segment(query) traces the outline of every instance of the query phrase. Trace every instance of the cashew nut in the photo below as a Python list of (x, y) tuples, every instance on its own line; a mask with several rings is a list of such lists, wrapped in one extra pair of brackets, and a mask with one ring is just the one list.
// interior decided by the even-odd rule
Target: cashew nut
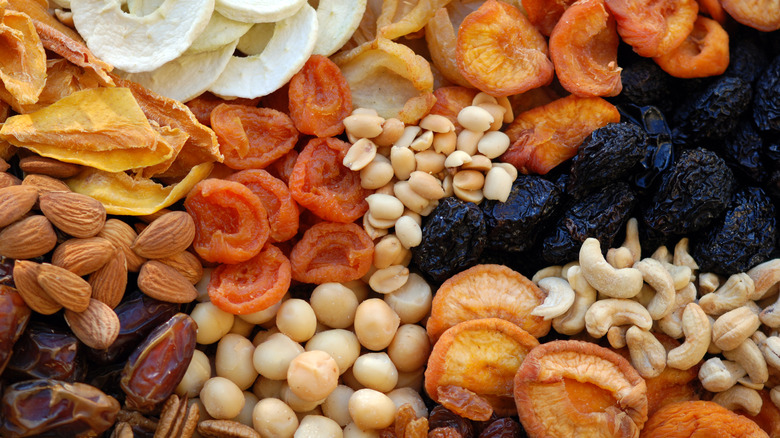
[(651, 256), (651, 258), (655, 259), (661, 262), (664, 262), (672, 264), (673, 260), (673, 257), (671, 253), (669, 253), (668, 249), (665, 245), (661, 245), (655, 250)]
[(630, 267), (634, 264), (633, 255), (629, 249), (625, 247), (609, 248), (605, 257), (609, 264), (618, 269)]
[(697, 263), (690, 254), (689, 249), (689, 239), (687, 238), (683, 238), (675, 245), (673, 257), (673, 264), (679, 266), (685, 266), (691, 269), (691, 271), (695, 271), (699, 269), (699, 267)]
[(579, 267), (579, 262), (577, 261), (571, 261), (573, 262), (569, 262), (562, 266), (561, 270), (561, 274), (560, 277), (568, 280), (569, 276), (569, 272), (570, 268), (575, 267)]
[(582, 244), (579, 255), (580, 266), (585, 279), (598, 291), (612, 298), (629, 298), (637, 295), (642, 287), (643, 281), (642, 274), (638, 269), (632, 268), (616, 269), (607, 262), (601, 252), (599, 240), (593, 238), (587, 238)]
[(769, 375), (766, 359), (754, 341), (749, 338), (740, 344), (737, 348), (723, 352), (724, 357), (741, 365), (745, 370), (753, 383), (762, 385), (768, 381)]
[(575, 297), (574, 302), (567, 312), (560, 316), (553, 319), (552, 326), (559, 333), (566, 335), (573, 335), (581, 332), (585, 327), (585, 316), (587, 309), (596, 301), (597, 295), (597, 291), (583, 278), (580, 266), (573, 266), (567, 272), (568, 281), (575, 293)]
[(620, 246), (626, 248), (632, 253), (632, 264), (640, 260), (641, 256), (641, 249), (638, 228), (638, 222), (636, 218), (630, 218), (626, 224), (625, 237), (624, 241)]
[(538, 283), (541, 279), (551, 277), (561, 277), (562, 266), (558, 265), (553, 265), (541, 269), (534, 274), (531, 280), (534, 283), (538, 285)]
[(703, 363), (699, 370), (698, 377), (704, 389), (713, 392), (721, 392), (730, 388), (736, 384), (738, 380), (745, 376), (747, 373), (742, 366), (735, 362), (721, 359), (720, 357), (712, 357)]
[(775, 406), (779, 408), (780, 408), (780, 386), (778, 386), (773, 388), (770, 392), (770, 398)]
[(708, 317), (697, 303), (688, 303), (685, 308), (682, 317), (682, 329), (686, 340), (679, 346), (669, 351), (667, 355), (667, 365), (674, 368), (684, 370), (689, 369), (695, 365), (703, 358), (706, 353), (711, 340), (711, 332), (710, 323)]
[(686, 287), (676, 292), (674, 308), (670, 314), (658, 320), (658, 328), (664, 333), (671, 337), (678, 339), (683, 336), (682, 323), (682, 316), (686, 305), (695, 301), (696, 297), (696, 288), (691, 282)]
[[(721, 354), (723, 350), (717, 346), (714, 342), (711, 342), (708, 348), (708, 353), (711, 354)], [(708, 317), (711, 327), (714, 323), (716, 319), (708, 315)]]
[(549, 320), (564, 314), (573, 305), (575, 298), (575, 292), (569, 284), (567, 280), (556, 277), (549, 277), (539, 280), (538, 285), (541, 290), (548, 293), (543, 303), (537, 306), (531, 311), (531, 315), (543, 317), (544, 320)]
[(619, 299), (612, 298), (597, 301), (590, 306), (585, 315), (585, 326), (588, 333), (597, 338), (601, 338), (606, 334), (610, 327), (618, 325), (635, 325), (642, 329), (649, 330), (652, 326), (652, 319), (646, 308), (639, 303), (635, 301), (627, 299)]
[(695, 277), (692, 273), (692, 270), (686, 266), (676, 265), (669, 263), (665, 262), (661, 262), (664, 267), (665, 267), (672, 277), (674, 285), (675, 290), (679, 290), (686, 286), (689, 282), (695, 281)]
[(780, 285), (780, 259), (773, 259), (755, 266), (747, 271), (747, 275), (751, 277), (755, 284), (755, 288), (753, 293), (749, 298), (753, 300), (758, 300), (770, 295), (778, 290), (778, 285)]
[(755, 416), (760, 412), (763, 401), (758, 391), (738, 384), (725, 391), (718, 393), (713, 397), (712, 401), (724, 407), (733, 411), (739, 410), (743, 410), (749, 414)]
[(759, 318), (762, 323), (771, 328), (776, 328), (780, 327), (780, 296), (778, 296), (778, 300), (774, 303), (768, 306), (760, 312)]
[(709, 315), (718, 316), (724, 313), (742, 306), (746, 304), (754, 288), (753, 280), (745, 273), (733, 274), (721, 287), (712, 293), (705, 295), (700, 298), (699, 303), (703, 310)]
[(712, 325), (712, 341), (720, 348), (725, 351), (731, 350), (737, 348), (742, 342), (750, 337), (759, 327), (761, 323), (758, 316), (749, 306), (745, 305), (729, 311), (718, 317)]
[(759, 346), (767, 364), (768, 365), (779, 370), (780, 370), (780, 337), (775, 335), (769, 337), (763, 342)]
[(644, 306), (647, 307), (650, 302), (653, 298), (656, 292), (649, 284), (645, 283), (639, 293), (634, 297), (632, 299), (640, 303)]
[(676, 294), (672, 278), (670, 274), (659, 261), (651, 258), (645, 258), (634, 264), (634, 268), (638, 269), (642, 274), (644, 282), (652, 286), (656, 293), (647, 305), (647, 309), (653, 319), (658, 320), (671, 313), (674, 308)]
[(665, 348), (657, 338), (649, 331), (640, 329), (636, 326), (631, 326), (626, 332), (625, 338), (630, 354), (632, 364), (643, 378), (650, 378), (658, 376), (665, 369), (667, 362), (667, 354)]
[(720, 283), (720, 278), (717, 274), (711, 273), (700, 273), (698, 277), (699, 287), (699, 294), (704, 295), (710, 293), (714, 291), (719, 287)]
[(627, 346), (626, 339), (626, 333), (629, 327), (630, 326), (614, 326), (610, 327), (607, 333), (607, 339), (611, 347), (615, 349), (619, 349), (623, 348)]

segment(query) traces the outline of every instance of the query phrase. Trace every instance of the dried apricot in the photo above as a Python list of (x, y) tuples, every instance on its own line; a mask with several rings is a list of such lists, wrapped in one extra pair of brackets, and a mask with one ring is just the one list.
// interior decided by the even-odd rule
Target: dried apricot
[(213, 271), (207, 288), (210, 301), (219, 308), (229, 313), (236, 314), (247, 314), (262, 311), (279, 302), (288, 290), (291, 282), (291, 267), (290, 262), (278, 248), (268, 243), (259, 254), (248, 260), (235, 264), (222, 264)]
[(247, 187), (237, 182), (214, 179), (207, 179), (196, 184), (187, 196), (183, 204), (195, 221), (196, 233), (193, 246), (198, 255), (206, 261), (220, 263), (238, 263), (251, 259), (261, 251), (269, 236), (270, 230), (266, 212), (260, 199)]
[(455, 60), (456, 56), (456, 33), (449, 15), (447, 8), (439, 8), (425, 26), (425, 39), (432, 63), (441, 74), (447, 80), (455, 84), (466, 87), (471, 87), (470, 83), (462, 76)]
[(314, 138), (308, 142), (296, 160), (289, 182), (289, 187), (293, 197), (300, 205), (308, 209), (321, 218), (328, 221), (349, 223), (358, 219), (369, 209), (365, 199), (371, 192), (361, 187), (359, 173), (351, 171), (342, 165), (343, 159), (351, 145), (336, 138)]
[(649, 418), (641, 434), (641, 438), (668, 437), (682, 438), (695, 437), (753, 437), (757, 438), (769, 436), (756, 423), (745, 417), (735, 413), (711, 401), (685, 401), (670, 404), (660, 409)]
[(720, 2), (720, 0), (698, 0), (699, 10), (700, 13), (708, 16), (714, 20), (722, 24), (725, 22), (726, 15)]
[(695, 78), (719, 75), (724, 73), (729, 64), (729, 35), (717, 21), (699, 15), (695, 22), (693, 29), (684, 41), (677, 47), (663, 55), (653, 58), (656, 63), (665, 71), (673, 76), (683, 78)]
[(721, 0), (720, 2), (724, 10), (735, 20), (740, 23), (758, 30), (768, 32), (780, 29), (780, 9), (775, 0), (755, 0), (751, 1), (737, 0)]
[(471, 105), (474, 98), (479, 91), (474, 89), (460, 86), (439, 87), (433, 92), (436, 98), (436, 102), (430, 111), (430, 114), (435, 114), (447, 117), (455, 126), (457, 133), (463, 129), (457, 121), (457, 117), (460, 111), (467, 106)]
[(546, 39), (517, 8), (496, 0), (487, 0), (478, 9), (467, 16), (461, 24), (457, 35), (456, 58), (461, 74), (475, 87), (494, 96), (505, 96), (521, 93), (530, 89), (551, 83), (553, 76), (553, 65), (548, 56), (548, 49)]
[(525, 357), (514, 379), (514, 394), (519, 419), (529, 436), (542, 437), (600, 436), (627, 437), (637, 437), (647, 418), (647, 401), (645, 381), (624, 357), (608, 349), (589, 342), (572, 340), (556, 340), (545, 343), (534, 349)]
[(228, 101), (209, 92), (206, 92), (186, 102), (186, 106), (190, 109), (200, 123), (207, 126), (210, 126), (210, 118), (212, 110), (220, 104), (225, 103), (255, 107), (259, 104), (261, 98), (248, 99), (246, 98), (236, 98)]
[(555, 26), (565, 11), (576, 0), (522, 0), (522, 4), (527, 14), (529, 20), (544, 36), (550, 36)]
[(526, 277), (506, 266), (491, 264), (480, 264), (465, 270), (446, 280), (438, 289), (433, 299), (431, 312), (426, 328), (431, 342), (436, 342), (445, 330), (463, 321), (482, 318), (501, 318), (511, 322), (538, 338), (548, 334), (552, 322), (530, 314), (533, 309), (544, 301), (545, 293)]
[(246, 186), (259, 198), (266, 210), (270, 227), (270, 240), (274, 242), (282, 242), (292, 238), (298, 233), (299, 218), (299, 211), (297, 205), (293, 199), (287, 186), (284, 182), (276, 178), (266, 171), (261, 169), (246, 169), (238, 172), (228, 177), (227, 180), (238, 182)]
[(312, 55), (300, 71), (294, 75), (289, 84), (289, 105), (290, 115), (297, 129), (303, 133), (320, 137), (335, 136), (340, 134), (344, 131), (343, 119), (352, 113), (352, 101), (349, 87), (339, 68), (325, 56), (319, 55)]
[(606, 0), (607, 7), (616, 19), (618, 32), (624, 42), (630, 45), (637, 54), (646, 57), (655, 57), (665, 54), (681, 44), (692, 29), (698, 13), (698, 3), (694, 0)]
[(741, 410), (736, 410), (735, 412), (744, 416), (753, 421), (771, 437), (780, 437), (780, 407), (774, 404), (770, 397), (769, 390), (765, 388), (758, 391), (761, 397), (762, 401), (761, 409), (757, 415), (750, 415)]
[(318, 284), (329, 282), (345, 282), (357, 279), (365, 275), (371, 267), (373, 260), (373, 241), (360, 226), (353, 223), (321, 222), (313, 225), (305, 231), (304, 235), (295, 245), (290, 254), (290, 259), (293, 279), (300, 282)]
[(523, 173), (535, 173), (543, 175), (559, 164), (573, 157), (582, 141), (593, 131), (610, 123), (620, 122), (620, 114), (615, 106), (600, 97), (581, 97), (570, 95), (519, 114), (505, 131), (513, 145), (500, 157), (501, 161), (510, 163)]
[(293, 149), (298, 139), (298, 132), (289, 116), (273, 109), (249, 107), (244, 105), (235, 105), (222, 103), (213, 109), (210, 116), (211, 126), (219, 140), (220, 148), (225, 157), (224, 163), (233, 169), (263, 168)]
[(566, 90), (576, 95), (585, 97), (598, 96), (614, 96), (620, 93), (622, 86), (620, 75), (621, 70), (617, 65), (617, 53), (619, 42), (615, 21), (605, 9), (604, 0), (579, 0), (566, 9), (550, 35), (549, 45), (550, 55), (559, 81)]
[(269, 165), (265, 170), (288, 185), (289, 185), (289, 180), (294, 168), (295, 163), (299, 155), (297, 151), (293, 149), (286, 154)]

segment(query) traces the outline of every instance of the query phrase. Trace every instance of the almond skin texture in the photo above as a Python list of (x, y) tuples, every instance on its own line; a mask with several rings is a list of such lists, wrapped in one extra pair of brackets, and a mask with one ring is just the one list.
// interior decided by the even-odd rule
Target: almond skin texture
[(32, 209), (38, 198), (38, 192), (34, 187), (14, 185), (0, 189), (0, 228), (7, 226), (20, 219)]
[(101, 301), (113, 309), (119, 304), (125, 292), (128, 279), (128, 271), (124, 251), (116, 249), (112, 257), (100, 268), (90, 275), (88, 281), (92, 287), (92, 298)]
[(120, 249), (124, 252), (128, 271), (133, 272), (138, 272), (146, 259), (136, 254), (131, 248), (133, 243), (138, 236), (135, 230), (128, 224), (118, 219), (112, 219), (107, 220), (98, 236), (107, 239), (116, 247)]
[(46, 175), (34, 174), (28, 174), (21, 182), (22, 185), (35, 187), (38, 191), (39, 196), (45, 193), (56, 191), (70, 192), (70, 188), (63, 181)]
[(110, 241), (99, 237), (91, 237), (93, 238), (80, 239), (76, 238), (68, 240), (62, 243), (57, 247), (52, 255), (51, 264), (62, 267), (74, 273), (79, 276), (83, 276), (92, 273), (102, 266), (118, 251)]
[(173, 303), (188, 303), (194, 300), (198, 294), (194, 286), (190, 283), (188, 279), (181, 274), (175, 269), (159, 261), (151, 260), (144, 263), (139, 273), (137, 281), (139, 289), (147, 295), (158, 300)]
[(40, 174), (63, 179), (73, 177), (81, 171), (82, 167), (76, 164), (63, 162), (50, 158), (32, 155), (20, 159), (19, 166), (26, 174)]
[(66, 321), (78, 339), (91, 348), (100, 349), (107, 349), (116, 339), (120, 330), (120, 322), (118, 316), (111, 307), (100, 301), (95, 299), (90, 299), (88, 307), (82, 312), (75, 312), (66, 308), (64, 315)]
[(18, 221), (6, 227), (0, 231), (0, 256), (7, 257), (13, 259), (29, 259), (41, 256), (51, 251), (57, 245), (57, 237), (54, 229), (48, 219), (41, 215), (34, 215)]
[(77, 275), (63, 268), (46, 263), (40, 265), (37, 278), (40, 285), (47, 294), (67, 309), (77, 312), (85, 311), (89, 305), (91, 294), (91, 287), (88, 282)]
[(96, 236), (104, 225), (106, 218), (106, 211), (103, 205), (95, 199), (88, 196), (72, 192), (50, 192), (40, 195), (40, 207), (45, 216), (51, 221), (53, 225), (62, 231), (74, 237), (84, 238)]
[(40, 286), (37, 279), (39, 264), (31, 261), (23, 260), (16, 260), (14, 264), (13, 276), (16, 288), (28, 306), (34, 311), (45, 315), (49, 315), (58, 312), (62, 307), (59, 303), (49, 296), (47, 292)]
[(0, 188), (8, 187), (22, 184), (20, 179), (9, 173), (5, 172), (0, 172)]
[(152, 222), (139, 234), (131, 248), (137, 254), (148, 259), (157, 259), (172, 256), (185, 250), (190, 246), (195, 236), (195, 226), (194, 221), (188, 213), (183, 211), (172, 211), (161, 216)]
[(203, 268), (200, 261), (195, 255), (188, 251), (183, 251), (172, 256), (159, 259), (159, 261), (175, 269), (191, 282), (193, 285), (199, 282), (203, 274)]

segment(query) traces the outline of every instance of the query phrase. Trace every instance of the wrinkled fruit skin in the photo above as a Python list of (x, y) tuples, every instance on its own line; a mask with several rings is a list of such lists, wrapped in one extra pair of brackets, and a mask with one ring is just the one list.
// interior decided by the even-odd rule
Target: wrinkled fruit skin
[(621, 94), (615, 97), (614, 101), (632, 103), (639, 106), (655, 105), (661, 107), (664, 111), (668, 111), (674, 101), (672, 97), (672, 82), (673, 78), (650, 59), (636, 56), (632, 57), (634, 61), (622, 66), (621, 79), (623, 87)]
[(83, 380), (87, 372), (87, 362), (84, 356), (83, 346), (77, 338), (68, 330), (39, 322), (32, 322), (21, 335), (14, 345), (14, 349), (3, 376), (10, 381), (19, 381), (29, 379), (51, 379), (64, 381), (70, 383)]
[(776, 133), (780, 132), (780, 55), (775, 57), (769, 66), (759, 78), (756, 84), (755, 97), (753, 109), (753, 116), (757, 126), (762, 131), (772, 131)]
[(429, 429), (444, 428), (448, 427), (454, 429), (463, 437), (470, 437), (474, 436), (473, 424), (468, 420), (454, 413), (443, 406), (437, 404), (431, 411), (428, 419), (429, 421)]
[(749, 118), (743, 117), (735, 128), (724, 141), (722, 148), (722, 153), (728, 166), (733, 170), (735, 174), (744, 177), (752, 184), (760, 184), (766, 177), (766, 173), (762, 160), (764, 146), (762, 138), (752, 122)]

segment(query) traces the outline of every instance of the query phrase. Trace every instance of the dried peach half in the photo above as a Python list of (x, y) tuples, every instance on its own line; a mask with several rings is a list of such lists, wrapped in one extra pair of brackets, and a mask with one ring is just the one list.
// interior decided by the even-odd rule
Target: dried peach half
[(739, 0), (721, 0), (721, 4), (724, 10), (735, 20), (740, 23), (758, 30), (769, 32), (780, 29), (780, 9), (775, 0), (755, 0), (751, 1)]
[(519, 419), (529, 436), (544, 437), (599, 436), (606, 437), (637, 437), (647, 418), (647, 388), (644, 380), (625, 358), (608, 349), (589, 342), (570, 340), (556, 340), (541, 345), (530, 352), (523, 361), (514, 379), (514, 395)]
[(449, 15), (447, 8), (439, 8), (425, 26), (425, 38), (432, 63), (445, 78), (452, 83), (466, 87), (471, 87), (470, 83), (465, 79), (458, 68), (456, 61), (456, 33)]
[(475, 87), (494, 96), (508, 96), (551, 83), (553, 76), (553, 65), (548, 56), (547, 42), (544, 37), (517, 7), (495, 0), (487, 0), (478, 9), (467, 16), (460, 25), (457, 35), (456, 48), (456, 56), (458, 67), (462, 75)]
[(467, 106), (471, 105), (474, 98), (478, 92), (476, 89), (459, 86), (438, 87), (433, 93), (436, 98), (436, 102), (430, 110), (430, 114), (435, 114), (445, 116), (452, 121), (457, 134), (464, 128), (457, 122), (457, 117), (460, 111)]
[(676, 437), (682, 438), (695, 437), (743, 437), (760, 438), (769, 436), (755, 422), (743, 416), (733, 412), (716, 403), (709, 401), (685, 401), (671, 404), (664, 407), (652, 415), (646, 423), (641, 436), (645, 438)]
[(379, 35), (385, 38), (393, 40), (402, 36), (411, 34), (422, 29), (438, 9), (448, 4), (451, 0), (386, 0), (382, 2), (382, 9), (381, 13), (377, 19), (377, 27)]
[(607, 7), (616, 19), (618, 32), (624, 41), (631, 46), (638, 55), (648, 57), (654, 57), (662, 55), (680, 45), (692, 29), (698, 13), (698, 3), (694, 0), (606, 0)]
[(681, 45), (667, 53), (653, 59), (663, 70), (673, 76), (683, 78), (694, 78), (721, 75), (729, 65), (729, 35), (717, 21), (699, 15), (696, 20), (692, 31)]
[(527, 14), (529, 21), (537, 27), (543, 35), (550, 36), (555, 26), (565, 11), (576, 0), (522, 0), (522, 4)]
[(513, 377), (528, 353), (539, 344), (535, 337), (511, 322), (497, 318), (484, 318), (461, 322), (444, 332), (432, 350), (425, 373), (425, 390), (432, 399), (443, 404), (449, 409), (455, 408), (459, 415), (482, 421), (489, 419), (492, 411), (485, 416), (485, 401), (489, 404), (495, 414), (502, 416), (515, 415), (515, 409), (513, 401)]

